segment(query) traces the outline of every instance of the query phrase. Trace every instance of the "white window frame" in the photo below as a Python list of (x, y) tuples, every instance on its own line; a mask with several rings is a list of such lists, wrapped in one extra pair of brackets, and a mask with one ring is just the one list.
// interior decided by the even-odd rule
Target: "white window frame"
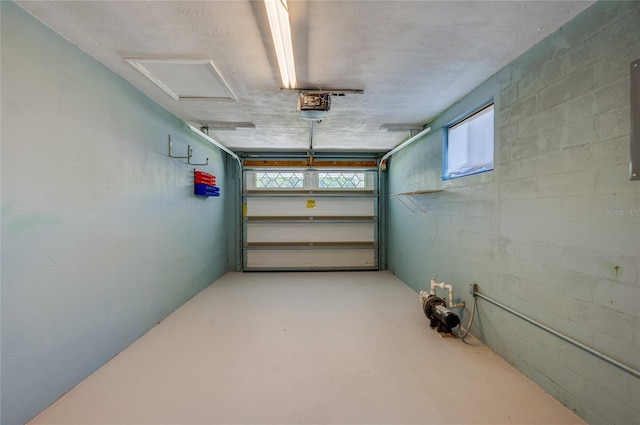
[(495, 122), (494, 103), (490, 102), (483, 105), (460, 119), (456, 120), (443, 128), (443, 180), (447, 180), (494, 170), (495, 156)]

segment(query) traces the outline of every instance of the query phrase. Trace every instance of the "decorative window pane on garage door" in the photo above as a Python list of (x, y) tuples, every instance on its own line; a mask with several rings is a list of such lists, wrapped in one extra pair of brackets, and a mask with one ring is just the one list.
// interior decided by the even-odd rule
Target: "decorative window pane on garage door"
[(376, 170), (317, 170), (313, 169), (297, 170), (257, 170), (245, 169), (243, 179), (243, 270), (374, 270), (378, 268), (378, 198)]
[(334, 189), (365, 189), (365, 172), (349, 172), (318, 172), (318, 184), (319, 188)]
[(254, 174), (255, 178), (255, 187), (258, 189), (302, 189), (304, 186), (304, 173), (300, 172), (257, 172)]

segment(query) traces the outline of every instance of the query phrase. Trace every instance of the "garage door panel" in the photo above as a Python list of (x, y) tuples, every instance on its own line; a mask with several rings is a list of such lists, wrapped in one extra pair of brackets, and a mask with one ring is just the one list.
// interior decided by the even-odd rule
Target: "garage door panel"
[(312, 222), (304, 223), (279, 223), (269, 222), (267, 223), (248, 223), (246, 229), (248, 243), (267, 243), (308, 242), (312, 243), (317, 242), (375, 242), (375, 237), (376, 223), (316, 223)]
[(247, 269), (273, 269), (275, 265), (279, 269), (342, 269), (346, 268), (369, 269), (377, 268), (375, 250), (371, 249), (356, 249), (350, 250), (346, 249), (292, 250), (274, 250), (248, 250), (246, 253), (246, 265)]
[(248, 197), (246, 201), (246, 217), (306, 217), (310, 216), (317, 217), (348, 216), (367, 216), (372, 217), (376, 215), (375, 210), (375, 203), (373, 198), (359, 197), (268, 197)]
[(267, 270), (378, 269), (378, 212), (377, 175), (375, 170), (331, 170), (307, 169), (303, 171), (270, 170), (245, 170), (243, 185), (243, 260), (244, 270)]

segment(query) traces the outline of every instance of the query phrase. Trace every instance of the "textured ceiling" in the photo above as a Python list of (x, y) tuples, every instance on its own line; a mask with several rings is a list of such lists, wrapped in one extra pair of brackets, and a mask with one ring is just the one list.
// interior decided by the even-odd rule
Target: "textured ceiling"
[[(408, 137), (408, 133), (391, 133), (378, 129), (385, 123), (425, 124), (507, 64), (590, 5), (591, 1), (304, 1), (289, 0), (298, 87), (328, 89), (362, 89), (365, 93), (334, 97), (325, 121), (314, 125), (313, 144), (315, 150), (387, 151)], [(263, 1), (68, 1), (19, 1), (19, 5), (45, 24), (116, 73), (183, 120), (198, 125), (208, 122), (252, 122), (256, 129), (210, 131), (214, 138), (234, 150), (307, 150), (309, 145), (309, 122), (302, 119), (297, 108), (298, 91), (280, 89), (281, 83)], [(176, 101), (128, 64), (124, 58), (210, 59), (239, 101)]]

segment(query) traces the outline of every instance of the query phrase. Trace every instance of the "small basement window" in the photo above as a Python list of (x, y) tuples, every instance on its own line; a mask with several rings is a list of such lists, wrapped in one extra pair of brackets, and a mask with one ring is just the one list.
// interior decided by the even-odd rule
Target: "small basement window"
[(444, 161), (443, 180), (455, 178), (492, 170), (494, 169), (494, 105), (491, 104), (444, 128), (444, 150), (445, 156)]

